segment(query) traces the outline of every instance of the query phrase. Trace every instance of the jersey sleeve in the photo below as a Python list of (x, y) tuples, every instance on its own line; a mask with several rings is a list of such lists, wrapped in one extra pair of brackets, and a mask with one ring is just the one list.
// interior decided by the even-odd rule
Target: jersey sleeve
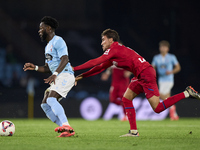
[(172, 58), (174, 59), (172, 59), (173, 65), (177, 65), (179, 63), (175, 55), (174, 54)]
[(65, 55), (68, 55), (68, 50), (67, 46), (65, 42), (61, 37), (60, 39), (56, 41), (54, 46), (57, 51), (58, 55), (59, 59), (60, 58)]
[(151, 65), (156, 67), (156, 56), (154, 56), (151, 64), (153, 64)]
[(74, 71), (86, 69), (91, 68), (95, 66), (99, 65), (111, 59), (114, 55), (114, 54), (113, 50), (109, 49), (105, 51), (104, 54), (99, 57), (95, 59), (92, 59), (81, 65), (74, 67)]
[(105, 62), (97, 66), (96, 66), (88, 71), (82, 74), (83, 76), (83, 78), (93, 76), (97, 74), (98, 74), (106, 69), (111, 66), (112, 66), (112, 62), (110, 62), (109, 60)]

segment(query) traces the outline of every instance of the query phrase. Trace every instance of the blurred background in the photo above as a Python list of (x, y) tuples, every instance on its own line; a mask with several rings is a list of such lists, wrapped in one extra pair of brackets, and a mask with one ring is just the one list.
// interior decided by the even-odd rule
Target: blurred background
[[(48, 77), (51, 74), (42, 74), (35, 71), (30, 71), (24, 72), (22, 68), (25, 62), (31, 62), (38, 65), (44, 65), (44, 52), (45, 42), (42, 43), (38, 35), (38, 29), (40, 21), (43, 16), (51, 16), (57, 19), (60, 25), (56, 32), (56, 34), (64, 38), (68, 47), (70, 61), (73, 67), (79, 65), (90, 59), (100, 56), (102, 54), (101, 43), (101, 32), (108, 28), (115, 29), (119, 34), (125, 46), (131, 47), (141, 55), (148, 61), (151, 62), (154, 55), (159, 53), (158, 46), (159, 41), (163, 40), (167, 40), (171, 43), (170, 53), (175, 54), (182, 68), (181, 72), (175, 75), (175, 85), (172, 91), (172, 95), (184, 90), (187, 85), (191, 85), (196, 89), (200, 91), (199, 68), (200, 63), (199, 59), (200, 53), (199, 49), (200, 39), (199, 37), (200, 33), (200, 6), (198, 0), (164, 0), (160, 1), (152, 0), (151, 1), (145, 0), (82, 0), (36, 0), (32, 1), (22, 0), (0, 0), (0, 98), (0, 118), (13, 117), (28, 117), (28, 114), (34, 111), (29, 117), (46, 117), (40, 106), (43, 94), (48, 85), (44, 83), (43, 79)], [(69, 93), (66, 99), (61, 102), (65, 109), (68, 117), (83, 117), (80, 108), (83, 100), (89, 97), (96, 99), (101, 107), (97, 118), (102, 117), (108, 108), (110, 80), (106, 82), (102, 82), (99, 75), (84, 79), (79, 82), (78, 86), (73, 88)], [(191, 99), (182, 101), (177, 104), (177, 110), (180, 117), (200, 117), (200, 102)], [(96, 106), (88, 104), (85, 111), (92, 112), (97, 110)], [(144, 95), (140, 95), (140, 103), (143, 107)], [(76, 72), (77, 75), (82, 72)], [(28, 98), (29, 100), (29, 109), (28, 106)]]

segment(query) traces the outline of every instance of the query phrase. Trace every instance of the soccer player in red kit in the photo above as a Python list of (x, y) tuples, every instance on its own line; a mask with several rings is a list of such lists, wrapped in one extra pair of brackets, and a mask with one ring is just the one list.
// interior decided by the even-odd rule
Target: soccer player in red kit
[(136, 113), (132, 101), (137, 95), (144, 92), (153, 110), (157, 113), (161, 112), (173, 105), (179, 101), (185, 98), (191, 97), (200, 100), (200, 94), (194, 90), (190, 85), (183, 92), (168, 98), (161, 102), (160, 103), (159, 96), (159, 92), (156, 81), (156, 73), (153, 67), (141, 56), (133, 50), (118, 43), (119, 39), (118, 33), (115, 30), (107, 29), (101, 34), (102, 38), (102, 43), (101, 43), (104, 53), (104, 54), (99, 57), (95, 59), (90, 60), (83, 64), (79, 66), (74, 67), (74, 71), (90, 68), (93, 68), (86, 73), (81, 74), (76, 77), (76, 81), (77, 81), (83, 78), (98, 74), (99, 73), (114, 64), (118, 67), (125, 69), (133, 73), (135, 77), (131, 81), (122, 99), (129, 121), (130, 127), (129, 133), (128, 133), (120, 137), (133, 136), (140, 136), (137, 130), (136, 121)]
[(115, 103), (117, 105), (121, 105), (124, 111), (124, 116), (121, 121), (127, 121), (127, 119), (125, 109), (123, 105), (122, 98), (128, 86), (129, 85), (131, 72), (125, 70), (121, 68), (119, 68), (113, 65), (114, 66), (109, 67), (101, 76), (101, 80), (105, 81), (109, 79), (110, 74), (112, 74), (111, 78), (112, 78), (111, 86), (110, 88), (109, 95), (109, 99), (111, 103)]

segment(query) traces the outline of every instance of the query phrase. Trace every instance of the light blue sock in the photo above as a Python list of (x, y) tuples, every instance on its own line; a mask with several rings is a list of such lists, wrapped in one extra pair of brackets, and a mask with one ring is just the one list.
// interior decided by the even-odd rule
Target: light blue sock
[(47, 99), (47, 103), (51, 108), (54, 113), (59, 119), (62, 124), (68, 122), (67, 118), (65, 114), (65, 112), (62, 106), (57, 100), (56, 98), (52, 97), (48, 97)]
[(47, 103), (43, 103), (42, 102), (41, 107), (45, 113), (48, 118), (53, 122), (57, 124), (58, 126), (62, 126), (62, 124), (59, 119), (54, 113), (51, 108)]

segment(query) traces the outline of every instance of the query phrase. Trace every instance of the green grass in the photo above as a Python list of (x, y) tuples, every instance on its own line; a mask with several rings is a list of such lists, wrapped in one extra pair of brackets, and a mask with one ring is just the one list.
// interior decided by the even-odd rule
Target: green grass
[[(16, 130), (15, 134), (11, 137), (0, 137), (0, 149), (11, 150), (76, 150), (74, 149), (81, 150), (130, 150), (132, 149), (143, 150), (193, 150), (200, 149), (200, 119), (182, 119), (182, 118), (178, 121), (171, 121), (167, 119), (163, 121), (138, 121), (137, 123), (140, 137), (126, 137), (120, 138), (119, 136), (128, 132), (129, 126), (128, 122), (121, 122), (115, 119), (110, 121), (96, 120), (98, 121), (86, 121), (82, 119), (69, 119), (71, 126), (75, 129), (76, 133), (74, 137), (62, 138), (55, 138), (60, 134), (53, 132), (56, 125), (47, 119), (36, 119), (32, 120), (24, 119), (9, 119), (16, 125)], [(1, 121), (5, 119), (0, 119)]]

